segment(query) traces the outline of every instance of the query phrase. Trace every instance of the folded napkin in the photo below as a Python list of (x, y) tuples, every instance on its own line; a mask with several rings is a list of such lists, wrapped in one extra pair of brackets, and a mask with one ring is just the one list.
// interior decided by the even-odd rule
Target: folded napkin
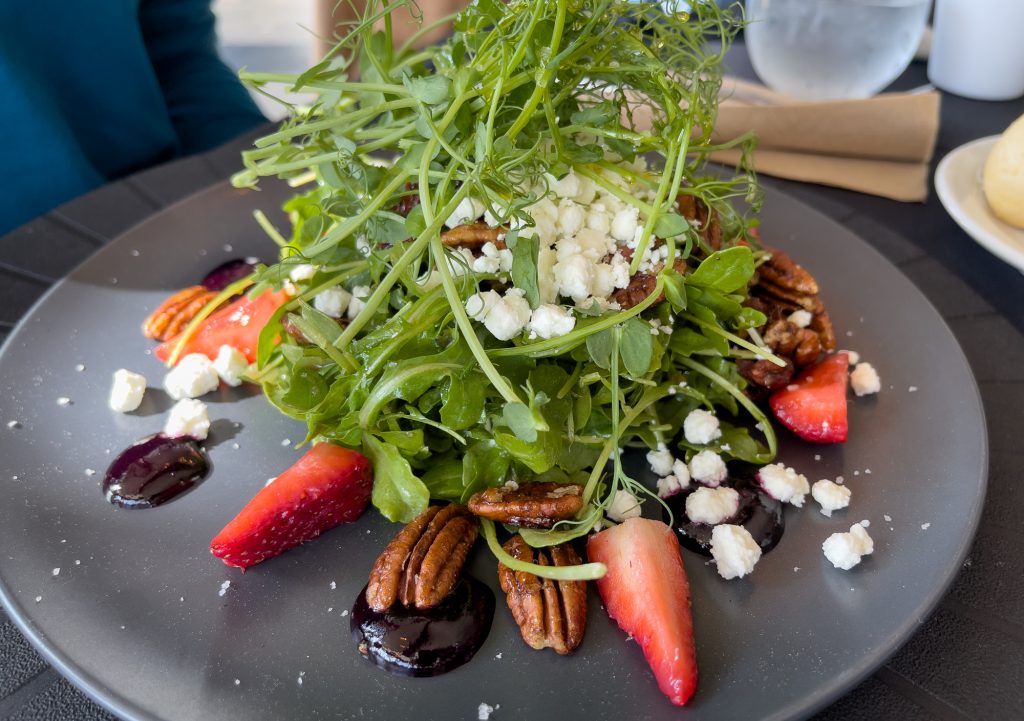
[[(713, 137), (716, 143), (731, 140), (750, 130), (755, 131), (758, 140), (754, 161), (756, 172), (794, 180), (834, 186), (903, 201), (924, 201), (927, 196), (928, 165), (933, 153), (938, 130), (940, 95), (934, 90), (884, 94), (862, 100), (809, 102), (790, 98), (756, 84), (730, 77), (723, 84), (723, 96)], [(734, 165), (740, 158), (740, 150), (714, 152), (712, 160)]]

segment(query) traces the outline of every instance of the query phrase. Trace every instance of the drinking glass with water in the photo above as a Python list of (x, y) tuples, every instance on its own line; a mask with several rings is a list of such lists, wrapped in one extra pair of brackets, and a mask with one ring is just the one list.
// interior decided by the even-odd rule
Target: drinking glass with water
[(745, 31), (747, 47), (754, 69), (765, 84), (780, 92), (800, 98), (817, 100), (863, 98), (876, 94), (901, 74), (912, 58), (926, 26), (931, 0), (746, 0), (746, 12), (749, 23)]

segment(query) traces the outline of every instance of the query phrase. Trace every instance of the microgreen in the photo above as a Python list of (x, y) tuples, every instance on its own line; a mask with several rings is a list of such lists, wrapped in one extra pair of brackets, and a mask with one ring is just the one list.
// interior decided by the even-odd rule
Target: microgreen
[[(300, 75), (242, 72), (243, 80), (261, 92), (272, 81), (318, 96), (243, 155), (244, 169), (232, 178), (237, 186), (253, 186), (264, 176), (277, 176), (304, 190), (285, 204), (293, 228), (282, 234), (261, 213), (256, 220), (281, 248), (281, 263), (253, 275), (253, 291), (283, 285), (295, 263), (313, 263), (319, 271), (275, 317), (259, 344), (257, 377), (276, 408), (307, 423), (310, 435), (363, 449), (375, 464), (374, 504), (389, 520), (408, 521), (434, 499), (462, 501), (478, 489), (535, 478), (584, 483), (585, 506), (576, 517), (546, 531), (523, 531), (530, 544), (542, 547), (583, 535), (601, 520), (618, 488), (642, 496), (647, 489), (622, 471), (620, 448), (669, 440), (689, 409), (710, 406), (723, 416), (723, 456), (760, 463), (774, 456), (775, 440), (764, 414), (745, 396), (735, 357), (774, 358), (748, 329), (761, 317), (742, 303), (761, 252), (730, 241), (743, 238), (756, 221), (731, 202), (742, 197), (756, 209), (758, 192), (748, 172), (729, 178), (708, 170), (724, 53), (741, 22), (709, 0), (690, 3), (690, 13), (667, 13), (661, 3), (614, 0), (477, 0), (456, 17), (450, 39), (426, 49), (390, 45), (391, 13), (408, 2), (376, 0), (323, 60)], [(570, 170), (639, 211), (643, 225), (630, 263), (636, 272), (648, 247), (664, 240), (668, 255), (649, 295), (626, 311), (595, 304), (575, 309), (575, 328), (561, 337), (497, 340), (466, 312), (466, 301), (498, 278), (475, 273), (440, 240), (445, 222), (466, 198), (478, 199), (509, 230), (503, 239), (512, 253), (511, 281), (533, 309), (541, 303), (537, 241), (528, 209)], [(317, 292), (336, 284), (370, 288), (341, 325), (308, 305)], [(676, 205), (681, 193), (711, 209), (730, 247), (717, 251)], [(520, 564), (500, 550), (493, 524), (483, 521), (484, 536), (495, 554), (508, 566), (552, 577), (596, 578), (604, 571), (591, 563), (575, 571)], [(751, 419), (763, 428), (767, 449), (749, 434)], [(303, 343), (281, 332), (284, 318), (306, 338)], [(680, 443), (681, 458), (696, 451)]]

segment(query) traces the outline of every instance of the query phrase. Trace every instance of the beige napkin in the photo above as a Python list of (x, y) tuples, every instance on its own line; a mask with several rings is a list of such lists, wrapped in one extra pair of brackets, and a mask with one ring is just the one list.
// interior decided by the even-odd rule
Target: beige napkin
[[(743, 80), (728, 77), (723, 84), (723, 97), (714, 134), (716, 143), (733, 139), (752, 129), (759, 137), (753, 164), (759, 173), (848, 189), (903, 201), (924, 201), (927, 196), (928, 164), (933, 154), (939, 123), (939, 93), (934, 90), (885, 94), (863, 100), (809, 102), (796, 100)], [(712, 154), (714, 160), (730, 164), (737, 163), (741, 154), (737, 149)]]

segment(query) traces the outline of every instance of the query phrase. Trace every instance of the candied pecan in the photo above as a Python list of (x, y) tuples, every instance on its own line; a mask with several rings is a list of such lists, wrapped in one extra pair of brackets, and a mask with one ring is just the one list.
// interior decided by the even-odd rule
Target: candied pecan
[(148, 338), (160, 341), (166, 341), (176, 336), (217, 293), (207, 289), (203, 286), (198, 285), (186, 288), (174, 294), (162, 303), (147, 317), (142, 326), (142, 332)]
[(691, 195), (680, 193), (677, 197), (677, 208), (680, 214), (685, 218), (696, 221), (699, 225), (703, 239), (709, 247), (716, 251), (721, 249), (722, 234), (717, 212), (713, 210), (709, 211), (708, 206), (701, 200)]
[(405, 187), (405, 192), (392, 209), (395, 213), (404, 217), (408, 217), (409, 213), (420, 203), (420, 198), (418, 192), (418, 184), (407, 180)]
[(778, 286), (762, 277), (757, 286), (762, 293), (775, 299), (801, 308), (813, 313), (819, 312), (825, 308), (817, 295), (803, 293)]
[(464, 506), (454, 504), (446, 506), (431, 506), (411, 522), (391, 541), (374, 564), (366, 591), (366, 599), (370, 607), (378, 611), (384, 611), (398, 602), (407, 607), (426, 609), (438, 605), (454, 588), (469, 551), (477, 537), (478, 527), (476, 521)]
[(813, 276), (781, 250), (765, 248), (771, 253), (769, 259), (759, 267), (759, 273), (762, 279), (780, 288), (802, 295), (816, 295), (819, 291), (818, 286)]
[(805, 367), (811, 365), (816, 362), (822, 351), (822, 347), (817, 333), (809, 328), (799, 329), (797, 345), (793, 353), (793, 359), (797, 367)]
[(475, 250), (480, 248), (488, 242), (492, 242), (499, 249), (505, 249), (504, 236), (508, 231), (504, 227), (493, 228), (482, 222), (460, 225), (441, 233), (441, 239), (443, 244), (449, 247), (460, 247)]
[(817, 333), (822, 347), (825, 351), (830, 352), (835, 351), (837, 347), (836, 337), (830, 317), (827, 312), (823, 308), (814, 314), (812, 321), (809, 327)]
[(740, 374), (754, 385), (768, 391), (777, 390), (789, 384), (795, 373), (794, 363), (788, 358), (783, 358), (786, 362), (786, 367), (780, 367), (768, 360), (755, 360), (741, 359), (736, 362)]
[(583, 507), (582, 486), (575, 484), (564, 484), (549, 482), (528, 482), (513, 486), (512, 484), (495, 488), (489, 488), (474, 494), (468, 501), (469, 510), (475, 514), (492, 520), (529, 528), (551, 528), (556, 522), (573, 517)]
[[(535, 649), (551, 648), (561, 655), (569, 654), (580, 645), (584, 636), (587, 616), (586, 585), (585, 581), (556, 581), (525, 572), (515, 571), (499, 563), (498, 570), (501, 589), (506, 592), (508, 605), (526, 643)], [(504, 544), (504, 549), (516, 559), (541, 565), (567, 566), (580, 565), (582, 561), (574, 549), (567, 543), (538, 550), (534, 559), (534, 550), (517, 534)]]
[(763, 333), (763, 339), (772, 351), (778, 354), (786, 356), (790, 356), (798, 343), (798, 333), (801, 329), (793, 323), (784, 319), (778, 319), (767, 324)]
[(656, 275), (640, 272), (632, 276), (628, 285), (624, 288), (615, 290), (611, 295), (611, 299), (619, 304), (623, 310), (627, 310), (635, 306), (647, 298), (654, 290), (657, 280)]

